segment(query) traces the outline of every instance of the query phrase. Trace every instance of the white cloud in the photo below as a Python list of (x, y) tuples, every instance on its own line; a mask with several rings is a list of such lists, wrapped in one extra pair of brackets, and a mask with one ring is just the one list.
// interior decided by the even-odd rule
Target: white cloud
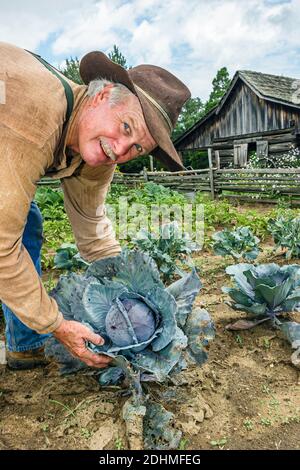
[(72, 55), (80, 56), (92, 49), (101, 49), (108, 52), (116, 43), (131, 65), (142, 63), (153, 63), (167, 68), (188, 84), (194, 94), (207, 99), (212, 79), (220, 67), (227, 66), (232, 75), (237, 69), (248, 69), (300, 77), (300, 42), (299, 35), (300, 13), (300, 0), (281, 1), (263, 0), (163, 0), (85, 0), (84, 4), (78, 0), (11, 1), (8, 5), (0, 0), (1, 9), (0, 26), (0, 40), (11, 42), (27, 48), (38, 49), (39, 44), (47, 39), (51, 33), (55, 33), (55, 39), (51, 46), (53, 55), (60, 61), (65, 57)]

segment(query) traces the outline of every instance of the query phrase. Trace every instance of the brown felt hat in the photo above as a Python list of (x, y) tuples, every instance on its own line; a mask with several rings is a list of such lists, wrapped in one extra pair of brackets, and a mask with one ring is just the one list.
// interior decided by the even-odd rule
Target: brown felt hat
[(87, 53), (82, 59), (80, 65), (80, 74), (85, 84), (97, 78), (103, 78), (114, 82), (123, 84), (138, 97), (142, 108), (146, 124), (152, 136), (158, 145), (151, 153), (165, 164), (170, 170), (175, 171), (184, 169), (183, 164), (174, 146), (170, 137), (176, 123), (182, 107), (187, 100), (191, 95), (189, 89), (176, 77), (166, 70), (160, 67), (152, 65), (140, 65), (127, 70), (121, 66), (113, 62), (103, 53), (98, 51)]

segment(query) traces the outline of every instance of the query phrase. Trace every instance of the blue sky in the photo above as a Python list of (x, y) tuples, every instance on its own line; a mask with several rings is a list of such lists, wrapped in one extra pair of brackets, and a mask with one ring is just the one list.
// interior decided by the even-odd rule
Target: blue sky
[(72, 56), (82, 57), (86, 52), (97, 49), (108, 53), (116, 43), (131, 65), (137, 65), (141, 63), (151, 63), (167, 68), (184, 81), (190, 88), (193, 95), (206, 99), (211, 89), (211, 81), (220, 67), (227, 66), (231, 75), (238, 69), (246, 69), (300, 78), (300, 0), (163, 0), (73, 0), (13, 0), (9, 2), (0, 0), (0, 41), (9, 42), (36, 52), (57, 66), (63, 64), (65, 58)]

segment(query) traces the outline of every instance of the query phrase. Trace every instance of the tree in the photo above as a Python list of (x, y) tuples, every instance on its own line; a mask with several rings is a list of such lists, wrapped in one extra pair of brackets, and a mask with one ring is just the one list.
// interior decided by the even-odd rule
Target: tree
[(126, 58), (123, 55), (119, 49), (115, 44), (113, 47), (113, 49), (108, 55), (109, 58), (114, 62), (120, 65), (126, 69), (128, 69)]
[(73, 58), (71, 57), (70, 59), (66, 59), (66, 64), (65, 68), (59, 70), (68, 78), (78, 84), (83, 84), (83, 82), (80, 76), (79, 69), (79, 61), (78, 57)]
[(218, 70), (217, 74), (212, 82), (213, 88), (212, 92), (211, 92), (208, 100), (205, 105), (205, 114), (207, 113), (219, 103), (221, 99), (228, 89), (231, 81), (227, 67), (223, 67)]
[(203, 116), (204, 112), (204, 106), (200, 98), (196, 97), (197, 98), (191, 98), (187, 101), (183, 107), (178, 119), (177, 123), (172, 135), (172, 139), (175, 140), (187, 130), (191, 127)]

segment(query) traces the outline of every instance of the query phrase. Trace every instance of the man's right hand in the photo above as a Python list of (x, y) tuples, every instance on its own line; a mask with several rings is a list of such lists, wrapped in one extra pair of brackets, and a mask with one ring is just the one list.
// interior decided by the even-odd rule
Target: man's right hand
[(103, 338), (93, 332), (86, 326), (81, 324), (80, 322), (74, 321), (63, 320), (61, 324), (53, 333), (56, 339), (60, 341), (69, 351), (73, 356), (86, 363), (89, 367), (104, 368), (113, 360), (107, 356), (93, 353), (86, 348), (86, 340), (96, 345), (100, 345), (104, 344)]

